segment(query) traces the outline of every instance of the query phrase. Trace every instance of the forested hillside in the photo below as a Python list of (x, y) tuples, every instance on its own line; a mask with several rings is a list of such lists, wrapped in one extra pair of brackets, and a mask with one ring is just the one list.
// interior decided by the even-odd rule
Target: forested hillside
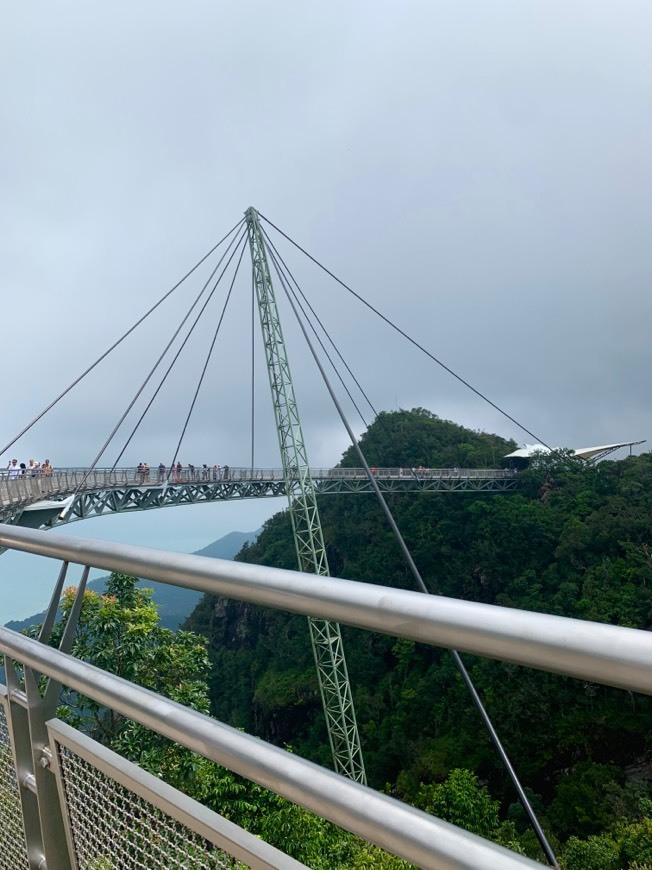
[[(521, 473), (522, 490), (508, 494), (394, 494), (388, 501), (429, 590), (448, 596), (648, 629), (652, 621), (652, 458), (651, 454), (588, 466), (560, 452)], [(464, 659), (510, 756), (556, 842), (595, 836), (586, 842), (569, 841), (580, 857), (566, 867), (627, 867), (629, 858), (652, 859), (650, 805), (652, 707), (650, 698), (466, 655)], [(477, 775), (501, 805), (501, 814), (515, 823), (525, 849), (537, 855), (513, 792), (447, 652), (343, 627), (348, 665), (370, 784), (417, 802), (454, 769), (463, 767)], [(207, 636), (211, 660), (210, 695), (215, 716), (324, 763), (330, 762), (306, 620), (220, 598), (205, 597), (185, 626)], [(497, 436), (472, 432), (420, 410), (381, 414), (360, 441), (370, 466), (493, 467), (516, 445)], [(323, 496), (320, 508), (332, 575), (412, 589), (412, 580), (375, 498), (370, 495)], [(255, 544), (245, 547), (237, 558), (249, 562), (294, 568), (295, 555), (288, 515), (281, 512), (267, 523)], [(359, 464), (349, 449), (341, 464)], [(591, 849), (607, 857), (599, 864)]]

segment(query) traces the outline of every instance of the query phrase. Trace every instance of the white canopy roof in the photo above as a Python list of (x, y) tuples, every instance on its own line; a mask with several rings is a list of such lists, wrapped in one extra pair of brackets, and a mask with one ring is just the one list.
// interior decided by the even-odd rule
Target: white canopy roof
[(644, 443), (644, 439), (640, 441), (634, 441), (584, 448), (579, 448), (572, 451), (574, 455), (587, 460), (595, 457), (599, 455), (609, 453), (621, 447), (632, 446)]
[(524, 447), (520, 448), (505, 456), (504, 458), (528, 458), (537, 453), (551, 453), (550, 448), (540, 444), (535, 444), (533, 445), (524, 445)]
[[(587, 460), (610, 453), (615, 450), (621, 447), (632, 446), (645, 443), (644, 440), (637, 441), (623, 442), (605, 445), (583, 448), (572, 449), (571, 452), (578, 457)], [(526, 445), (505, 456), (504, 458), (529, 458), (538, 453), (546, 454), (551, 452), (549, 447), (539, 444)]]

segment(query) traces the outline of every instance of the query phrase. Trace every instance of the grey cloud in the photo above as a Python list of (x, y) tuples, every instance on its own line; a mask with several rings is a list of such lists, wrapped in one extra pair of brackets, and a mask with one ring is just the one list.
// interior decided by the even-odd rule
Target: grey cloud
[[(435, 4), (414, 1), (394, 8), (370, 4), (256, 4), (227, 8), (214, 4), (113, 4), (109, 12), (70, 2), (34, 12), (23, 6), (6, 11), (2, 60), (4, 116), (0, 276), (3, 290), (4, 442), (180, 276), (253, 203), (426, 347), (550, 443), (588, 443), (652, 436), (648, 389), (651, 258), (646, 231), (652, 217), (649, 33), (652, 15), (646, 3), (629, 3), (627, 16), (611, 4)], [(420, 404), (461, 423), (531, 440), (431, 363), (417, 355), (283, 245), (282, 250), (379, 410)], [(182, 303), (75, 393), (16, 448), (76, 465), (93, 457), (183, 310)], [(249, 456), (248, 277), (244, 279), (182, 453), (185, 462)], [(124, 461), (168, 459), (186, 412), (202, 353), (196, 349), (166, 390)], [(335, 462), (346, 443), (336, 436), (337, 419), (285, 312), (284, 321), (306, 429), (320, 463)], [(274, 464), (276, 446), (263, 371), (259, 371), (259, 461)]]

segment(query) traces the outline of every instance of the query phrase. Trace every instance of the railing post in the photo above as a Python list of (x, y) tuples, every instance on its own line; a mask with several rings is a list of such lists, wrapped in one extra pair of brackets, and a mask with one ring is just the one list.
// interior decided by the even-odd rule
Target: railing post
[(45, 725), (45, 709), (35, 674), (25, 666), (25, 690), (21, 687), (13, 662), (5, 657), (5, 668), (8, 692), (8, 709), (7, 724), (13, 749), (30, 870), (71, 870), (72, 866), (69, 856), (55, 777), (46, 769), (47, 763), (42, 762), (48, 755), (42, 751), (49, 745)]
[(25, 666), (25, 683), (28, 702), (28, 716), (33, 768), (45, 858), (47, 870), (70, 870), (73, 866), (69, 854), (60, 799), (56, 779), (49, 767), (49, 739), (45, 723), (47, 719), (54, 717), (59, 697), (60, 685), (56, 684), (56, 691), (46, 691), (45, 698), (42, 697), (38, 683), (40, 675)]

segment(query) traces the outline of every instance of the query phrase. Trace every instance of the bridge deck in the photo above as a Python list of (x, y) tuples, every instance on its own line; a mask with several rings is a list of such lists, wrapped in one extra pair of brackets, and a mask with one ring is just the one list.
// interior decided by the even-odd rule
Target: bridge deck
[[(211, 469), (185, 470), (168, 478), (154, 469), (145, 474), (132, 469), (100, 469), (68, 468), (58, 470), (50, 475), (9, 477), (6, 473), (0, 476), (0, 521), (35, 527), (46, 527), (105, 514), (235, 499), (277, 497), (287, 495), (282, 469), (231, 468), (218, 474)], [(484, 469), (432, 469), (374, 468), (374, 476), (382, 492), (504, 492), (517, 489), (517, 473), (512, 470)], [(343, 493), (371, 493), (373, 489), (364, 469), (352, 468), (311, 469), (310, 473), (320, 495)]]

